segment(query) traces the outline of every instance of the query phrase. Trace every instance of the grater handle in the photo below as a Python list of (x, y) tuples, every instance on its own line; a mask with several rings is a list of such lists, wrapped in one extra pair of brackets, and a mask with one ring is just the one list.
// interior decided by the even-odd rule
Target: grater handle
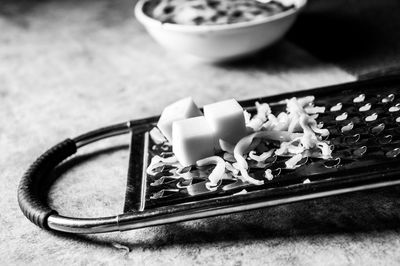
[(48, 188), (51, 182), (51, 178), (49, 178), (50, 172), (60, 163), (65, 159), (74, 154), (77, 150), (74, 140), (67, 139), (47, 151), (34, 162), (21, 179), (18, 189), (18, 202), (21, 209), (25, 216), (32, 222), (42, 228), (48, 229), (47, 222), (48, 217), (53, 214), (57, 214), (57, 212), (49, 207), (45, 198), (47, 196), (45, 188)]
[[(50, 224), (49, 220), (60, 217), (56, 211), (50, 208), (47, 202), (47, 193), (52, 183), (51, 172), (63, 161), (72, 155), (76, 153), (79, 148), (99, 140), (135, 131), (143, 131), (147, 130), (148, 126), (143, 126), (143, 122), (148, 120), (144, 119), (143, 120), (129, 121), (125, 123), (121, 123), (89, 132), (73, 139), (67, 139), (51, 148), (39, 157), (29, 168), (20, 181), (17, 193), (18, 201), (20, 208), (25, 216), (33, 223), (38, 226), (45, 229), (53, 229)], [(91, 219), (87, 219), (81, 227), (89, 228), (97, 226), (102, 227), (107, 224), (117, 227), (118, 223), (115, 216), (113, 217), (94, 218), (95, 224), (91, 223)], [(74, 225), (79, 226), (79, 222), (83, 219), (73, 218), (69, 218), (69, 222), (73, 222)], [(101, 232), (101, 229), (95, 230), (88, 229), (92, 232)]]

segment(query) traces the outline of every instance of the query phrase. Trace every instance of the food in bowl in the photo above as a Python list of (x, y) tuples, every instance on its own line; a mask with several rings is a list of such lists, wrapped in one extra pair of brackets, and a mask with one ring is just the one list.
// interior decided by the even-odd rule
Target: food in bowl
[[(235, 23), (215, 24), (182, 24), (172, 23), (171, 20), (153, 17), (152, 13), (162, 0), (139, 0), (135, 7), (135, 16), (153, 38), (163, 46), (180, 54), (185, 54), (194, 56), (207, 62), (220, 62), (234, 60), (252, 54), (272, 45), (281, 39), (295, 21), (297, 16), (306, 4), (307, 0), (280, 0), (279, 3), (284, 3), (285, 7), (290, 8), (284, 11), (268, 16), (257, 17), (257, 19)], [(230, 0), (226, 3), (221, 1), (221, 5), (228, 5), (228, 2), (236, 3), (240, 0)], [(194, 18), (199, 15), (196, 12), (194, 15), (186, 14), (187, 18)], [(171, 12), (172, 14), (178, 10), (167, 8), (166, 13)], [(205, 18), (196, 22), (206, 23)], [(186, 1), (182, 1), (183, 4), (187, 2), (196, 2), (197, 0)], [(272, 5), (267, 3), (266, 6)]]
[(295, 7), (293, 4), (289, 5), (284, 5), (283, 3), (273, 0), (265, 3), (261, 3), (255, 0), (232, 0), (228, 1), (222, 0), (194, 0), (190, 1), (184, 0), (157, 0), (148, 8), (147, 13), (152, 17), (164, 23), (171, 23), (185, 25), (214, 25), (229, 24), (257, 20), (272, 16), (276, 14), (290, 9)]

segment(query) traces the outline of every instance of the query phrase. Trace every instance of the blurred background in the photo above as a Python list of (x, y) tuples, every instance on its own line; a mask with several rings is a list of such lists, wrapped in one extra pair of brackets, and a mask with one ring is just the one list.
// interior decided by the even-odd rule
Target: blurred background
[[(358, 75), (365, 75), (371, 72), (378, 73), (384, 71), (396, 71), (400, 57), (400, 20), (398, 16), (400, 9), (400, 3), (396, 0), (383, 0), (379, 1), (367, 0), (346, 0), (326, 1), (310, 0), (305, 10), (298, 21), (289, 34), (288, 39), (305, 48), (321, 59), (333, 62)], [(128, 27), (132, 24), (134, 0), (100, 1), (87, 0), (83, 1), (73, 0), (58, 1), (44, 0), (0, 0), (1, 29), (4, 33), (0, 36), (3, 48), (16, 36), (8, 34), (8, 27), (18, 27), (21, 32), (31, 33), (35, 31), (37, 36), (44, 33), (51, 34), (53, 30), (54, 38), (63, 33), (59, 31), (68, 31), (69, 16), (76, 16), (77, 11), (82, 14), (83, 23), (96, 23), (100, 26), (120, 32), (121, 40), (131, 40), (135, 35), (126, 35), (134, 32), (123, 29), (124, 25)], [(53, 16), (46, 20), (45, 16)], [(95, 15), (95, 21), (90, 20)], [(92, 24), (93, 31), (96, 28)]]
[(379, 1), (367, 0), (368, 1), (357, 0), (319, 1), (317, 0), (311, 0), (295, 26), (291, 32), (289, 38), (322, 59), (333, 62), (358, 75), (376, 74), (390, 72), (397, 72), (400, 61), (400, 20), (398, 15), (400, 11), (400, 2), (396, 0), (385, 0)]

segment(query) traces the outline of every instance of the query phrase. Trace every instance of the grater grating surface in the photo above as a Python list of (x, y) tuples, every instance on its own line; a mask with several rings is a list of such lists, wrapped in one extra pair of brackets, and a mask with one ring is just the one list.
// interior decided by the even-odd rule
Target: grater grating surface
[[(275, 155), (262, 164), (247, 158), (250, 167), (249, 172), (252, 177), (259, 180), (264, 180), (265, 184), (259, 186), (231, 178), (225, 178), (216, 190), (210, 191), (205, 185), (208, 176), (214, 166), (199, 167), (193, 166), (178, 170), (178, 166), (168, 163), (160, 163), (154, 170), (156, 175), (145, 175), (146, 182), (145, 194), (142, 200), (142, 206), (149, 209), (161, 206), (202, 201), (227, 197), (233, 197), (258, 191), (268, 191), (273, 195), (276, 191), (289, 190), (293, 188), (312, 190), (313, 186), (329, 183), (354, 182), (354, 175), (360, 176), (364, 173), (382, 173), (399, 168), (400, 150), (400, 98), (398, 86), (390, 83), (383, 86), (366, 86), (362, 88), (346, 88), (331, 90), (329, 88), (272, 97), (250, 100), (240, 103), (248, 112), (255, 114), (255, 101), (265, 102), (271, 105), (272, 112), (276, 115), (285, 110), (286, 104), (281, 101), (291, 97), (299, 97), (311, 95), (315, 96), (314, 106), (325, 106), (325, 112), (319, 114), (316, 120), (331, 133), (327, 139), (330, 143), (333, 150), (331, 159), (325, 159), (306, 157), (299, 161), (296, 169), (288, 169), (284, 163), (290, 158)], [(157, 144), (149, 137), (147, 165), (155, 155), (167, 158), (173, 155), (171, 146), (167, 144)], [(273, 180), (265, 180), (264, 173), (266, 169), (271, 169)], [(275, 143), (265, 143), (270, 147)], [(228, 177), (232, 175), (227, 172)]]

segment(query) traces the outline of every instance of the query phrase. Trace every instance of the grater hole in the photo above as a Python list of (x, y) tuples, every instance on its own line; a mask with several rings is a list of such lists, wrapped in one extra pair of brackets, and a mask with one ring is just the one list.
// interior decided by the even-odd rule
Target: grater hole
[(158, 186), (164, 184), (165, 177), (163, 175), (162, 177), (158, 179), (151, 183), (150, 182), (150, 186)]
[(363, 156), (366, 152), (367, 151), (367, 147), (365, 146), (361, 146), (363, 147), (360, 147), (353, 151), (353, 153), (354, 155), (359, 157)]
[(400, 117), (397, 117), (396, 120), (397, 123), (400, 123)]
[(386, 103), (391, 102), (394, 100), (395, 96), (394, 94), (389, 94), (388, 96), (382, 99), (382, 103)]
[(279, 176), (281, 174), (282, 170), (281, 168), (276, 168), (278, 169), (272, 169), (271, 172), (272, 176), (275, 177)]
[(150, 199), (157, 199), (162, 198), (164, 194), (164, 190), (161, 190), (161, 191), (154, 193), (151, 197), (150, 195)]
[(163, 163), (158, 163), (160, 164), (156, 164), (154, 168), (152, 168), (151, 172), (154, 173), (155, 177), (164, 176), (170, 176), (173, 174), (168, 171), (175, 169), (171, 166)]
[(336, 167), (340, 164), (341, 160), (340, 158), (336, 158), (334, 159), (328, 160), (323, 163), (323, 165), (327, 168), (332, 168)]
[(372, 103), (366, 103), (366, 104), (360, 107), (359, 110), (361, 112), (365, 112), (370, 110), (372, 105), (370, 104)]
[(166, 197), (175, 195), (178, 191), (179, 193), (179, 189), (163, 189), (158, 192), (154, 193), (150, 198), (151, 199), (157, 199)]
[(172, 165), (166, 164), (164, 164), (161, 169), (160, 172), (165, 173), (170, 173), (171, 170), (176, 170), (177, 168), (177, 167)]
[(332, 112), (336, 112), (341, 110), (343, 106), (342, 103), (337, 103), (337, 104), (331, 107), (330, 110)]
[(341, 132), (344, 133), (350, 131), (354, 128), (354, 124), (351, 120), (349, 123), (341, 128)]
[(393, 138), (393, 136), (391, 135), (386, 135), (384, 136), (379, 138), (378, 141), (379, 143), (384, 145), (387, 144), (391, 143)]
[(247, 185), (249, 184), (244, 182), (240, 179), (239, 179), (234, 182), (230, 184), (228, 184), (222, 187), (223, 192), (224, 191), (235, 190), (249, 186)]
[(336, 121), (343, 121), (347, 119), (348, 115), (348, 114), (349, 113), (345, 112), (335, 118)]
[(360, 95), (354, 98), (353, 101), (355, 103), (359, 103), (364, 102), (365, 98), (365, 94), (360, 94)]
[(344, 140), (344, 142), (347, 144), (351, 144), (349, 145), (357, 143), (360, 139), (361, 138), (360, 134), (356, 134), (354, 135), (345, 137)]
[(378, 114), (376, 113), (374, 113), (370, 115), (365, 118), (366, 123), (367, 122), (371, 122), (374, 121), (378, 118)]
[(304, 165), (309, 161), (309, 157), (303, 157), (300, 161), (296, 163), (296, 167)]
[(396, 112), (400, 111), (400, 103), (397, 103), (397, 104), (389, 108), (389, 112)]
[(387, 157), (392, 158), (396, 158), (400, 153), (400, 148), (396, 148), (392, 150), (387, 152), (386, 155)]
[(192, 179), (188, 179), (188, 180), (183, 179), (176, 184), (177, 188), (183, 188), (187, 187), (191, 185), (193, 180)]
[(371, 132), (373, 135), (377, 135), (381, 133), (385, 128), (385, 124), (382, 123), (376, 126), (371, 129)]
[(192, 166), (187, 166), (185, 167), (184, 167), (177, 169), (176, 173), (178, 174), (182, 174), (190, 172), (192, 170)]
[[(160, 157), (165, 158), (171, 157), (174, 156), (174, 153), (170, 151), (164, 151), (160, 153)], [(163, 145), (162, 147), (168, 147), (167, 145)]]

